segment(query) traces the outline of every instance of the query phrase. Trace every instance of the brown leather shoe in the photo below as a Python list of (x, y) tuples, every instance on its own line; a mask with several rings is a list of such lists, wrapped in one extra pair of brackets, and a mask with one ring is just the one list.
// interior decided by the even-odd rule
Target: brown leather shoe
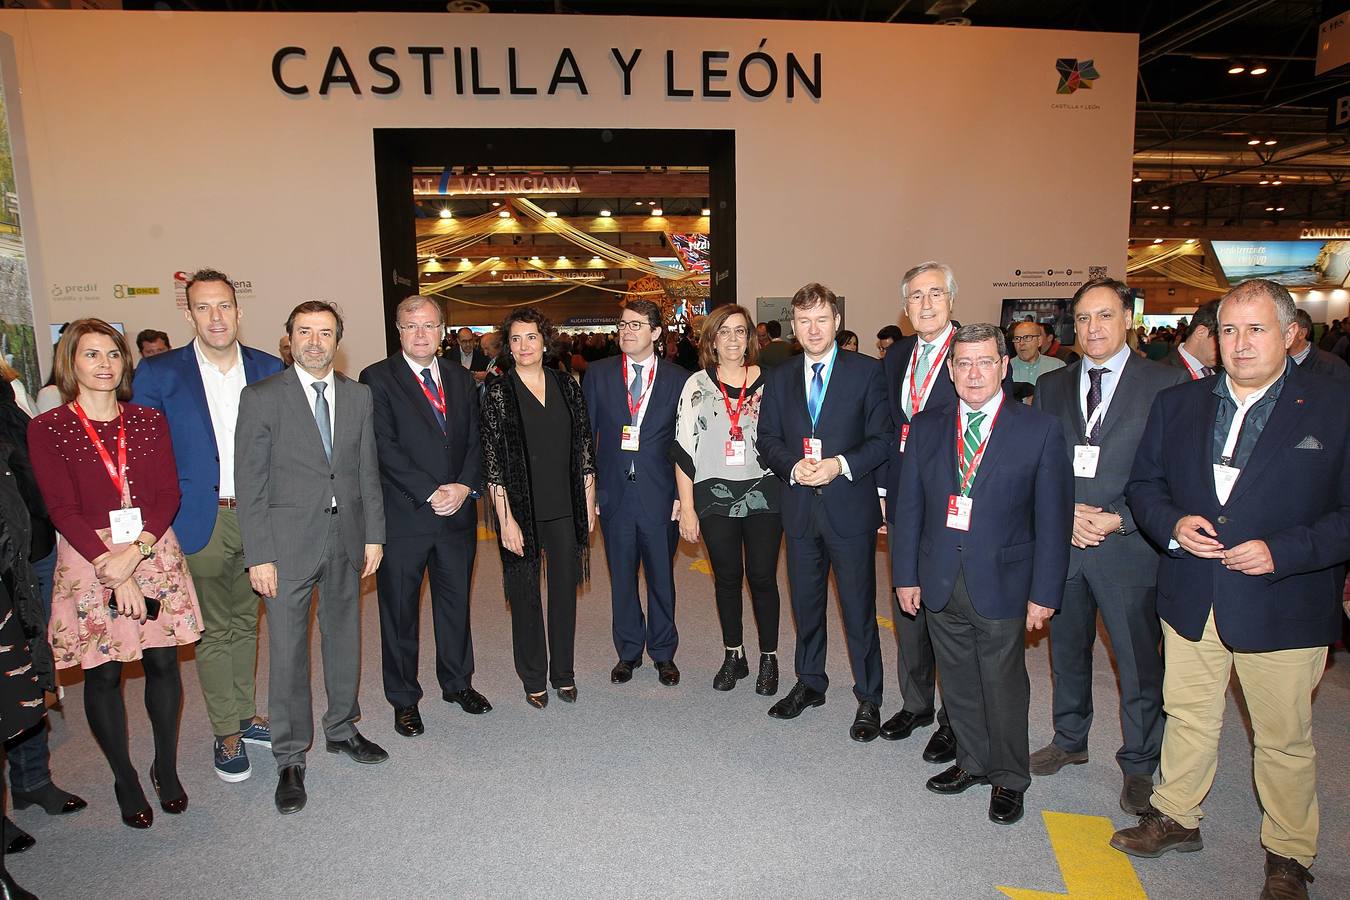
[(1125, 774), (1123, 778), (1123, 785), (1120, 797), (1120, 805), (1123, 811), (1131, 815), (1142, 816), (1149, 807), (1153, 788), (1152, 776), (1136, 774)]
[(1259, 900), (1307, 900), (1308, 895), (1306, 883), (1315, 880), (1307, 869), (1295, 860), (1279, 856), (1266, 850), (1266, 878)]
[(1133, 856), (1148, 858), (1156, 858), (1169, 851), (1192, 852), (1203, 849), (1199, 828), (1191, 829), (1184, 828), (1172, 819), (1149, 806), (1141, 817), (1139, 825), (1117, 831), (1110, 840), (1110, 845), (1120, 851)]
[(1072, 752), (1066, 751), (1053, 743), (1032, 753), (1029, 758), (1030, 774), (1038, 776), (1047, 776), (1055, 774), (1066, 765), (1074, 765), (1088, 763), (1088, 751)]

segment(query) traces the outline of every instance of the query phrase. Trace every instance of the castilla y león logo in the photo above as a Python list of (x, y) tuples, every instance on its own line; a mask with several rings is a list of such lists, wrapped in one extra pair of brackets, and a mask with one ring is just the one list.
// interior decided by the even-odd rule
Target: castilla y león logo
[(1060, 77), (1056, 93), (1063, 94), (1071, 94), (1080, 89), (1091, 89), (1093, 81), (1100, 77), (1092, 59), (1080, 60), (1072, 58), (1061, 58), (1056, 61), (1055, 67)]

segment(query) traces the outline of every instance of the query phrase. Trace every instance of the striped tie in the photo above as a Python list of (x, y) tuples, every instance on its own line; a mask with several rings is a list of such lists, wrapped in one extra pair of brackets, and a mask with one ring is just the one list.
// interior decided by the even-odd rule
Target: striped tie
[[(915, 384), (920, 386), (924, 384), (931, 369), (934, 344), (921, 342), (920, 356), (915, 369)], [(907, 417), (912, 419), (919, 410), (913, 408), (912, 397), (906, 389), (903, 396), (903, 406), (906, 407), (905, 412)]]
[(981, 442), (980, 427), (986, 414), (979, 411), (968, 412), (968, 423), (963, 435), (962, 479), (964, 483), (969, 472)]

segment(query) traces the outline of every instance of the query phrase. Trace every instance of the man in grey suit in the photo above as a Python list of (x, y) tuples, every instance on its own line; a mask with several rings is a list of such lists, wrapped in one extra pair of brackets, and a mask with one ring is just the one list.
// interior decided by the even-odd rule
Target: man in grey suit
[(1050, 744), (1030, 755), (1032, 774), (1053, 775), (1066, 765), (1088, 762), (1087, 740), (1092, 718), (1092, 661), (1097, 615), (1100, 610), (1118, 663), (1123, 745), (1115, 756), (1125, 776), (1120, 802), (1125, 812), (1138, 815), (1147, 807), (1162, 740), (1162, 664), (1159, 648), (1161, 635), (1155, 596), (1158, 552), (1137, 529), (1123, 494), (1154, 397), (1162, 390), (1189, 380), (1184, 370), (1141, 359), (1125, 345), (1134, 301), (1125, 284), (1106, 277), (1086, 282), (1073, 297), (1076, 333), (1086, 356), (1064, 368), (1040, 376), (1033, 406), (1060, 419), (1075, 477), (1075, 506), (1068, 575), (1060, 612), (1050, 621), (1055, 736)]
[(274, 756), (280, 773), (274, 801), (280, 814), (296, 813), (305, 806), (305, 754), (313, 739), (308, 626), (313, 588), (318, 587), (321, 599), (318, 612), (328, 709), (323, 719), (327, 750), (365, 764), (386, 761), (386, 751), (361, 736), (353, 725), (359, 716), (360, 579), (376, 572), (382, 559), (385, 525), (369, 388), (335, 372), (331, 365), (344, 328), (340, 314), (330, 303), (309, 300), (294, 308), (286, 323), (295, 361), (294, 367), (245, 388), (240, 399), (235, 455), (238, 516), (251, 585), (266, 600), (270, 658), (269, 699)]

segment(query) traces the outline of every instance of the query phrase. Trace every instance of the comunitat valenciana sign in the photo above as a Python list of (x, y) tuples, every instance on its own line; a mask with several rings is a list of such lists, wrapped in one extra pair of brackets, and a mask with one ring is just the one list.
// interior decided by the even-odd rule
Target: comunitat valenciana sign
[(1300, 233), (1300, 239), (1309, 240), (1343, 240), (1350, 239), (1350, 228), (1303, 228)]
[(664, 97), (724, 99), (738, 96), (760, 100), (771, 97), (820, 100), (823, 88), (823, 54), (771, 49), (765, 39), (748, 52), (709, 50), (694, 52), (613, 47), (607, 54), (598, 51), (593, 58), (563, 46), (554, 53), (526, 55), (513, 47), (378, 46), (368, 47), (281, 47), (272, 55), (271, 72), (274, 83), (283, 93), (298, 97), (347, 93), (383, 97), (416, 90), (427, 96), (524, 96), (585, 95), (603, 91), (626, 97), (634, 94), (634, 75), (654, 67), (663, 73)]

